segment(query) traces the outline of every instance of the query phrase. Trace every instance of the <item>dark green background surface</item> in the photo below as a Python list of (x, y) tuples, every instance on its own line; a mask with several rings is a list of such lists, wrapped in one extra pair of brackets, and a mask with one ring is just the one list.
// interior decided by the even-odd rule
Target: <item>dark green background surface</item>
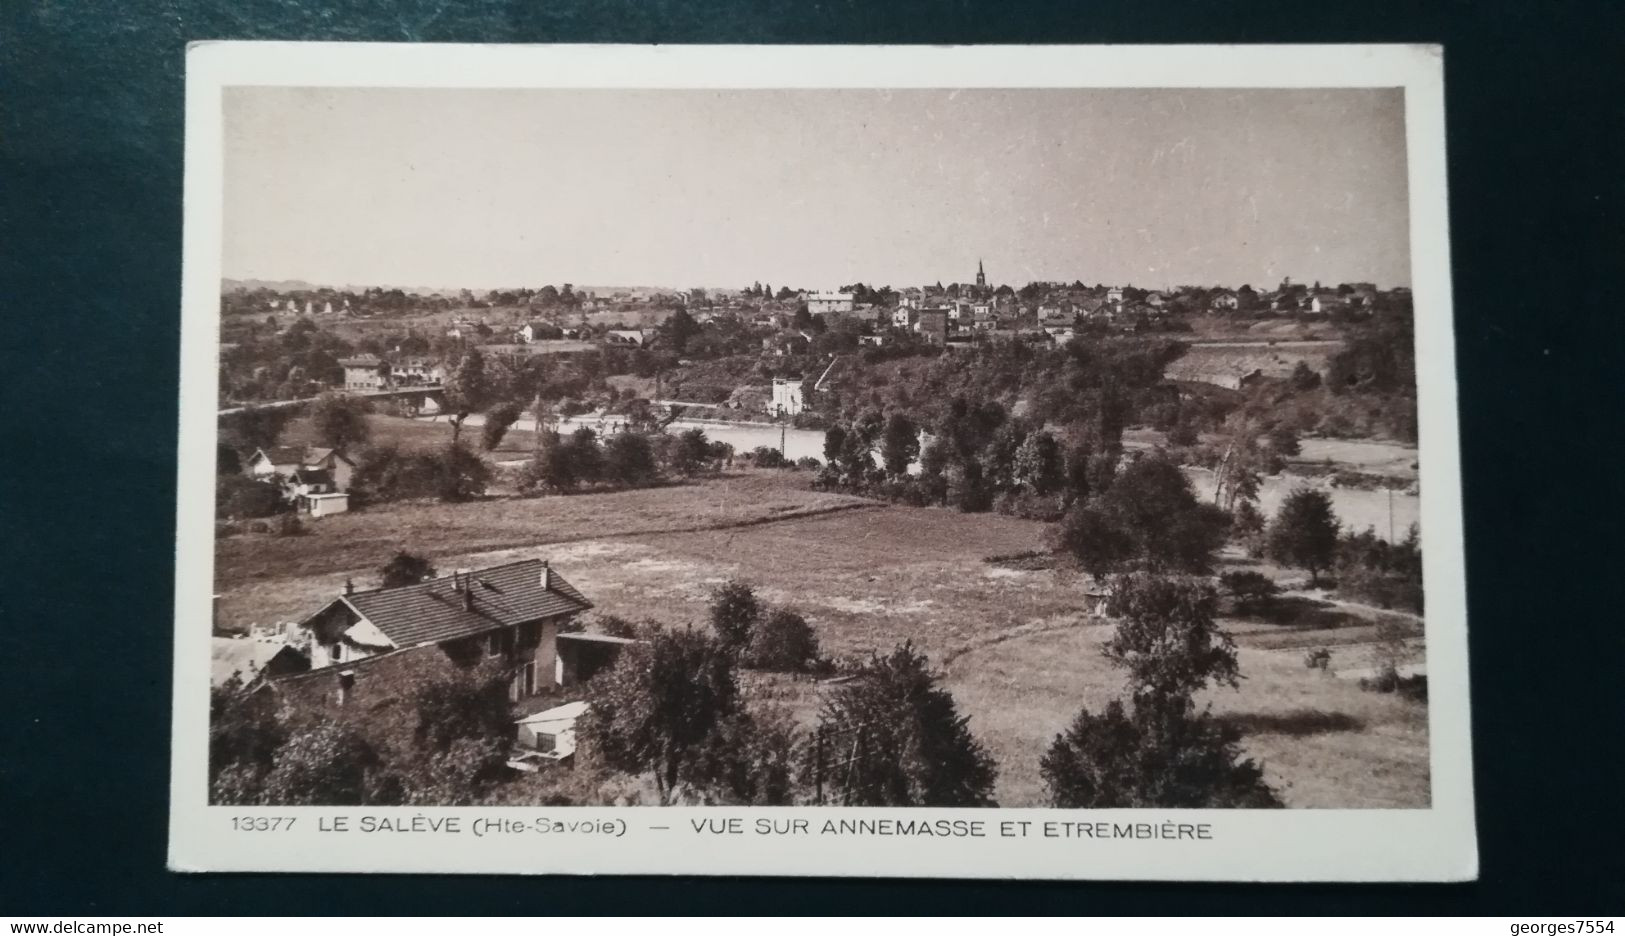
[[(0, 915), (331, 913), (797, 912), (1386, 913), (1590, 914), (1625, 911), (1622, 749), (1625, 743), (1625, 614), (1621, 614), (1622, 326), (1625, 309), (1625, 94), (1625, 10), (1619, 3), (1133, 3), (631, 2), (627, 0), (324, 4), (9, 0), (0, 4), (0, 275), (0, 683)], [(1400, 887), (1165, 885), (751, 880), (186, 876), (164, 871), (167, 813), (184, 44), (210, 38), (527, 42), (1043, 43), (1416, 41), (1445, 43), (1451, 201), (1470, 600), (1475, 751), (1483, 879), (1478, 884)]]

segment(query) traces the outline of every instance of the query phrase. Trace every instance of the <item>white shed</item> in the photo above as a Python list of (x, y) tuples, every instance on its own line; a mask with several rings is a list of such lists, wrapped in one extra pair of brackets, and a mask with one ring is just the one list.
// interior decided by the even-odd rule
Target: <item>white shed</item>
[(309, 513), (312, 518), (318, 518), (348, 511), (348, 494), (341, 492), (335, 493), (309, 494), (304, 496), (308, 506)]
[(574, 754), (576, 749), (576, 721), (589, 709), (586, 701), (577, 701), (540, 712), (518, 720), (518, 742), (521, 746), (531, 748), (552, 760), (563, 760)]

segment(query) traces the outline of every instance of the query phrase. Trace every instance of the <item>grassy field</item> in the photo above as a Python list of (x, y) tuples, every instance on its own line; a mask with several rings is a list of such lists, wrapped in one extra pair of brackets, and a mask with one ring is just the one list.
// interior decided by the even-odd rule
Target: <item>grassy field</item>
[(308, 522), (306, 535), (281, 537), (265, 534), (238, 534), (217, 540), (214, 568), (223, 627), (233, 630), (246, 629), (249, 624), (301, 618), (338, 591), (349, 576), (361, 587), (374, 587), (378, 568), (401, 548), (428, 557), (443, 569), (487, 563), (490, 554), (521, 549), (532, 555), (542, 546), (676, 530), (699, 530), (853, 509), (873, 509), (872, 501), (799, 489), (793, 481), (806, 482), (804, 473), (781, 479), (774, 471), (737, 474), (705, 483), (587, 495), (528, 499), (496, 498), (459, 505), (421, 502), (387, 504)]
[[(375, 413), (366, 417), (371, 430), (369, 445), (395, 444), (404, 448), (435, 447), (448, 445), (452, 437), (452, 426), (443, 418), (412, 419)], [(495, 461), (508, 461), (528, 458), (533, 454), (537, 445), (536, 433), (530, 430), (511, 428), (496, 449), (487, 453), (480, 447), (480, 428), (476, 425), (464, 425), (459, 440)], [(320, 445), (309, 416), (300, 416), (287, 426), (280, 440), (283, 445)]]
[[(1042, 805), (1039, 755), (1082, 705), (1098, 707), (1121, 691), (1121, 678), (1099, 654), (1110, 627), (1078, 613), (1081, 579), (1066, 570), (1017, 570), (986, 559), (1041, 548), (1043, 525), (1004, 517), (892, 506), (806, 490), (807, 474), (755, 471), (683, 487), (529, 500), (496, 500), (460, 506), (398, 505), (323, 519), (304, 537), (233, 536), (220, 542), (216, 569), (223, 621), (242, 625), (301, 617), (338, 593), (347, 574), (366, 587), (395, 547), (424, 552), (444, 570), (544, 554), (605, 613), (677, 624), (704, 621), (711, 589), (732, 577), (750, 581), (764, 600), (794, 606), (813, 622), (827, 651), (837, 655), (882, 651), (910, 639), (940, 667), (974, 730), (1000, 762), (997, 800), (1008, 806)], [(1214, 710), (1245, 730), (1245, 750), (1264, 761), (1269, 778), (1290, 805), (1300, 807), (1422, 807), (1429, 802), (1426, 706), (1361, 690), (1355, 681), (1309, 669), (1303, 663), (1305, 649), (1331, 647), (1334, 670), (1368, 665), (1379, 612), (1297, 591), (1275, 621), (1227, 620), (1241, 647), (1242, 688), (1211, 693)], [(747, 684), (753, 698), (783, 706), (807, 723), (816, 713), (820, 688), (806, 680), (751, 676)], [(1254, 566), (1289, 582), (1300, 577), (1230, 555), (1226, 567)]]

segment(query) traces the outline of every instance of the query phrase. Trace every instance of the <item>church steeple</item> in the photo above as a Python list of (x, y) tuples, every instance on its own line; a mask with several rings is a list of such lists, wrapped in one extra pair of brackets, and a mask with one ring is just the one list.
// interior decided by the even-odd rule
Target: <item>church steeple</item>
[(982, 261), (979, 257), (978, 264), (978, 269), (976, 279), (976, 285), (978, 289), (985, 289), (986, 285), (986, 279)]

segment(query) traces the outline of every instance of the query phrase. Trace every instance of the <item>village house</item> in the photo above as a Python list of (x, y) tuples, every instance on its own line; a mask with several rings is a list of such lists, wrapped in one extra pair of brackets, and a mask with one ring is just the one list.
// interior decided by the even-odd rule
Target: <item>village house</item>
[(400, 689), (376, 677), (397, 669), (373, 666), (410, 655), (422, 655), (463, 668), (489, 661), (513, 669), (509, 696), (517, 701), (583, 680), (610, 663), (630, 640), (602, 635), (560, 633), (560, 629), (593, 605), (544, 560), (530, 559), (479, 570), (461, 570), (415, 584), (361, 591), (348, 584), (337, 598), (287, 630), (289, 652), (280, 655), (276, 676), (288, 680), (321, 676), (331, 702), (343, 706), (359, 693), (369, 697), (370, 706)]
[(1052, 326), (1044, 328), (1044, 331), (1055, 345), (1062, 346), (1069, 344), (1076, 338), (1075, 330), (1069, 326)]
[(899, 328), (908, 328), (914, 325), (916, 306), (900, 305), (892, 313), (892, 326)]
[(940, 347), (946, 343), (949, 327), (950, 312), (946, 309), (940, 308), (919, 310), (914, 326), (915, 331), (924, 337), (932, 344)]
[(629, 347), (642, 347), (646, 345), (648, 339), (644, 331), (632, 329), (615, 329), (607, 332), (604, 339), (606, 345)]
[(530, 322), (518, 329), (517, 336), (520, 343), (528, 343), (555, 335), (559, 332), (557, 328), (544, 323)]
[(248, 474), (254, 478), (281, 484), (286, 499), (294, 503), (297, 509), (317, 518), (347, 511), (349, 507), (347, 490), (356, 467), (355, 462), (340, 449), (321, 447), (274, 447), (267, 449), (257, 449), (246, 464)]
[(803, 378), (773, 378), (770, 412), (777, 416), (796, 416), (804, 410)]
[(338, 362), (344, 370), (344, 389), (351, 391), (374, 391), (386, 389), (390, 386), (390, 364), (378, 357), (369, 353), (354, 357), (342, 359)]
[(405, 357), (391, 365), (389, 380), (393, 386), (434, 386), (442, 383), (446, 375), (446, 368), (439, 360), (425, 357)]
[(249, 475), (261, 480), (269, 480), (275, 477), (290, 478), (298, 471), (321, 471), (327, 474), (335, 490), (347, 490), (356, 463), (340, 449), (324, 447), (279, 447), (256, 449), (246, 465)]
[(808, 312), (815, 315), (830, 313), (847, 313), (853, 311), (855, 295), (851, 293), (835, 292), (819, 292), (809, 294), (806, 298)]

